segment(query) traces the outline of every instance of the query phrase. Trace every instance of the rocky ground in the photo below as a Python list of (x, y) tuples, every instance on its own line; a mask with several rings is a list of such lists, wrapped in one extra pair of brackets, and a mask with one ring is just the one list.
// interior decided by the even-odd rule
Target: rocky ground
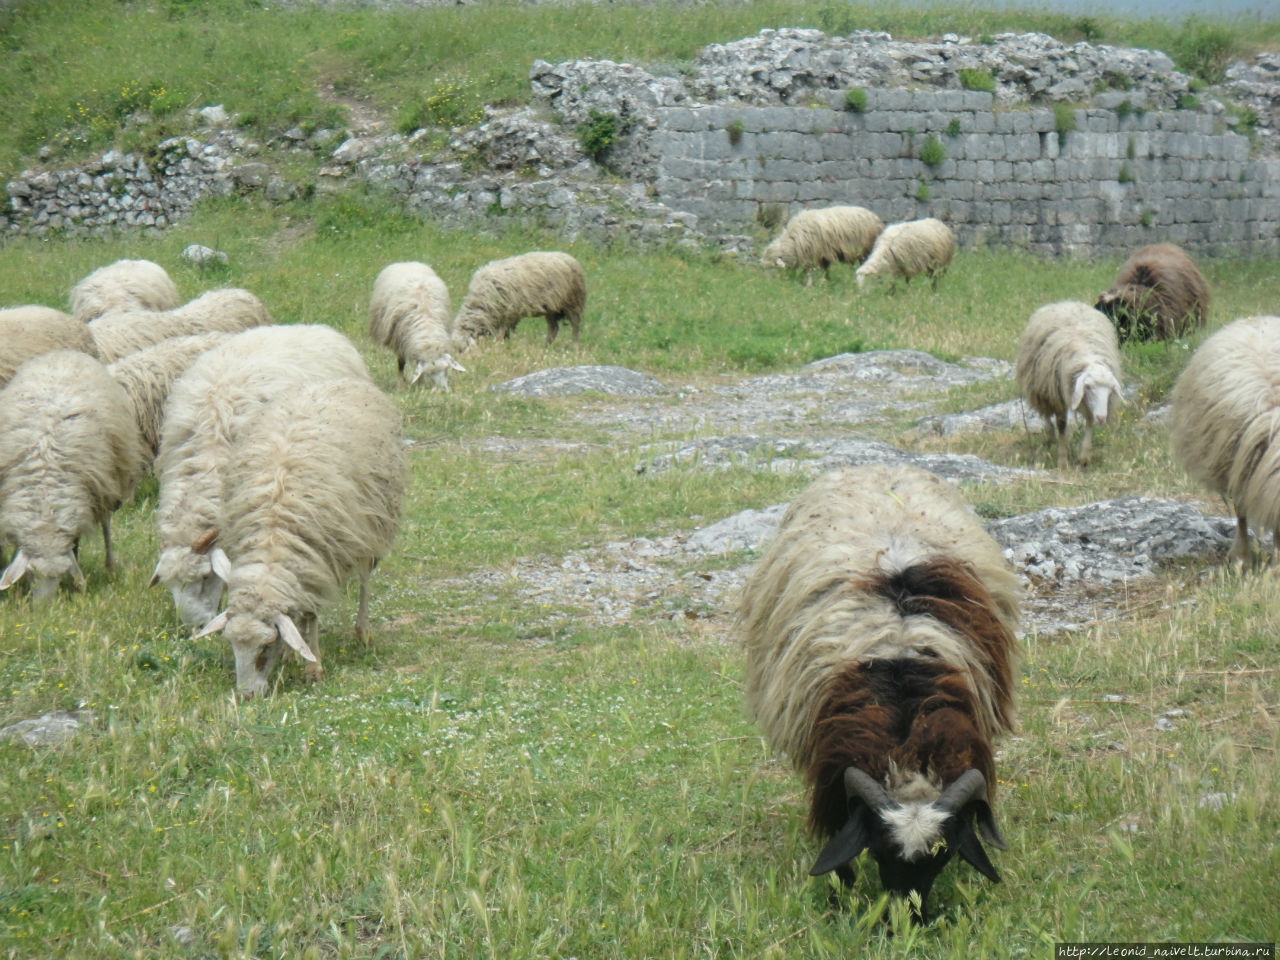
[[(951, 388), (1012, 375), (1008, 365), (988, 358), (948, 363), (915, 351), (896, 350), (842, 355), (811, 364), (794, 373), (763, 376), (701, 390), (669, 384), (620, 367), (554, 368), (494, 388), (533, 397), (583, 395), (588, 398), (569, 420), (612, 427), (616, 442), (634, 448), (637, 472), (720, 470), (736, 463), (753, 469), (816, 472), (840, 466), (872, 462), (910, 463), (955, 482), (996, 484), (1048, 474), (996, 465), (970, 454), (910, 452), (856, 436), (858, 425), (918, 414), (917, 429), (932, 433), (1017, 427), (1017, 416), (1038, 432), (1040, 424), (1016, 402), (966, 414), (938, 415), (934, 409)], [(1124, 616), (1160, 600), (1162, 567), (1183, 560), (1222, 559), (1230, 544), (1234, 524), (1226, 517), (1205, 515), (1214, 505), (1148, 497), (1128, 497), (1072, 508), (1050, 508), (988, 522), (988, 530), (1023, 577), (1028, 593), (1023, 626), (1044, 635)], [(512, 569), (475, 574), (466, 583), (482, 590), (515, 587), (531, 600), (546, 601), (550, 628), (585, 618), (604, 623), (661, 618), (693, 621), (693, 634), (724, 643), (732, 605), (760, 546), (777, 526), (785, 503), (720, 518), (691, 518), (689, 529), (674, 535), (603, 543), (561, 558), (523, 558)], [(653, 431), (689, 430), (697, 440), (652, 444)], [(519, 442), (505, 438), (483, 445), (496, 455), (520, 455)], [(540, 441), (540, 450), (573, 451), (574, 444)]]

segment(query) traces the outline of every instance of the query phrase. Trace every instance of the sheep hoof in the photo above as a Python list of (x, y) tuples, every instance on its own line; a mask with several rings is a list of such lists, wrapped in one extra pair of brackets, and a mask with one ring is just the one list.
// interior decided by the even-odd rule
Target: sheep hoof
[(323, 667), (318, 663), (308, 662), (304, 667), (304, 681), (308, 684), (313, 684), (318, 682), (323, 679)]

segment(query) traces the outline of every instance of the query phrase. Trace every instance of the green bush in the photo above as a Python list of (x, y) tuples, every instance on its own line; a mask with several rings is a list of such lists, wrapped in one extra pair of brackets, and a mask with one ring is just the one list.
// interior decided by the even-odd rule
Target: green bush
[(578, 125), (577, 130), (580, 148), (589, 157), (597, 162), (602, 162), (615, 142), (625, 131), (628, 125), (616, 115), (602, 112), (592, 109), (588, 121)]
[(740, 118), (736, 118), (727, 125), (726, 130), (730, 143), (735, 146), (739, 144), (742, 138), (744, 131), (744, 121)]
[(1118, 172), (1117, 178), (1120, 183), (1129, 183), (1134, 182), (1135, 178), (1133, 171), (1128, 162), (1123, 162)]
[(965, 89), (991, 93), (995, 92), (995, 81), (991, 72), (985, 69), (967, 68), (962, 68), (957, 71), (961, 86)]
[(453, 127), (477, 124), (484, 119), (484, 107), (472, 83), (451, 81), (440, 84), (420, 100), (408, 104), (401, 110), (396, 129), (403, 134), (409, 134), (419, 129), (431, 127)]
[(922, 202), (928, 202), (930, 198), (931, 194), (928, 184), (922, 180), (918, 185), (914, 195), (916, 200)]
[(856, 113), (862, 113), (866, 111), (867, 105), (867, 91), (863, 88), (853, 88), (845, 92), (845, 105), (846, 109)]
[(946, 151), (944, 146), (935, 135), (929, 133), (920, 151), (919, 159), (928, 166), (935, 167), (941, 164), (946, 158)]
[(945, 131), (946, 135), (953, 138), (959, 135), (961, 131), (961, 126), (959, 118), (952, 118)]
[(1076, 129), (1076, 113), (1075, 108), (1072, 104), (1064, 103), (1055, 103), (1053, 107), (1054, 117), (1054, 129), (1060, 136)]
[(1226, 66), (1239, 52), (1236, 36), (1225, 26), (1193, 16), (1188, 16), (1173, 37), (1167, 52), (1172, 56), (1180, 70), (1196, 76), (1208, 83), (1219, 83), (1224, 79)]

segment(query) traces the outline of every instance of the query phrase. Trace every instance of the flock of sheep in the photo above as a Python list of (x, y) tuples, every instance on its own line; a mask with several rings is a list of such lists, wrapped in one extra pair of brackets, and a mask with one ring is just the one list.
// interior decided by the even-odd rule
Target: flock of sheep
[[(36, 305), (0, 311), (0, 550), (16, 549), (0, 577), (0, 591), (28, 577), (33, 597), (49, 597), (66, 579), (79, 586), (78, 539), (100, 527), (111, 568), (110, 517), (149, 466), (159, 482), (159, 555), (151, 583), (170, 587), (179, 617), (202, 635), (223, 631), (234, 651), (237, 689), (244, 697), (264, 694), (282, 652), (296, 652), (310, 681), (321, 676), (318, 612), (352, 576), (361, 582), (357, 634), (368, 631), (366, 579), (395, 536), (407, 476), (399, 418), (347, 338), (327, 326), (278, 325), (247, 290), (213, 290), (184, 305), (164, 269), (148, 261), (120, 261), (89, 274), (72, 291), (70, 314)], [(812, 870), (853, 880), (851, 862), (869, 848), (889, 889), (924, 896), (953, 853), (998, 881), (984, 845), (1005, 848), (990, 802), (996, 738), (1010, 729), (1019, 589), (1008, 563), (954, 487), (913, 468), (868, 467), (827, 473), (793, 501), (742, 594), (736, 629), (745, 642), (747, 706), (766, 736), (808, 778), (811, 827), (828, 841)], [(1170, 339), (1204, 324), (1209, 292), (1197, 268), (1177, 246), (1159, 244), (1136, 252), (1095, 305), (1073, 301), (1049, 304), (1033, 313), (1017, 346), (1017, 387), (1056, 438), (1058, 468), (1067, 467), (1066, 424), (1073, 411), (1086, 421), (1078, 462), (1090, 462), (1092, 432), (1123, 393), (1119, 344), (1128, 337)], [(1232, 501), (1239, 516), (1235, 558), (1249, 557), (1248, 524), (1280, 532), (1280, 317), (1238, 319), (1206, 339), (1172, 390), (1174, 452), (1193, 478)], [(459, 355), (482, 335), (509, 334), (523, 316), (546, 316), (548, 344), (566, 320), (577, 340), (587, 292), (582, 266), (564, 252), (534, 252), (489, 263), (476, 271), (455, 318), (446, 286), (426, 263), (395, 262), (378, 273), (370, 300), (369, 335), (396, 353), (401, 381), (429, 380), (445, 391)], [(857, 278), (929, 276), (935, 287), (956, 248), (951, 230), (935, 219), (888, 225), (863, 207), (843, 206), (798, 213), (764, 252), (763, 263), (806, 270), (858, 262)]]

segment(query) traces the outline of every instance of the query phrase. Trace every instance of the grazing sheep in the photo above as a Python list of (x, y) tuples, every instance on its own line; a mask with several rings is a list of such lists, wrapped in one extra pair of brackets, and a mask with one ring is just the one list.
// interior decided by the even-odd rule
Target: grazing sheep
[(913, 468), (878, 465), (833, 471), (819, 478), (792, 503), (741, 595), (737, 625), (746, 647), (746, 702), (773, 749), (787, 756), (810, 783), (810, 828), (829, 839), (811, 872), (815, 876), (834, 870), (846, 884), (855, 878), (849, 863), (870, 847), (885, 887), (901, 895), (915, 890), (923, 903), (936, 876), (955, 852), (994, 882), (1000, 880), (977, 836), (1005, 850), (987, 798), (994, 781), (993, 740), (1013, 727), (1012, 678), (1019, 593), (1017, 580), (997, 546), (955, 490), (936, 477)]
[(169, 338), (219, 331), (226, 332), (239, 332), (253, 327), (271, 325), (272, 318), (257, 297), (248, 291), (237, 288), (226, 288), (208, 292), (176, 309), (165, 311), (134, 311), (114, 313), (93, 321), (89, 325), (103, 361), (109, 363)]
[(318, 610), (325, 601), (332, 600), (353, 572), (360, 580), (357, 638), (368, 636), (367, 579), (375, 564), (388, 551), (397, 529), (406, 474), (399, 418), (395, 405), (365, 378), (313, 384), (282, 394), (266, 406), (237, 445), (227, 477), (225, 550), (231, 560), (227, 608), (209, 622), (198, 636), (224, 629), (235, 654), (237, 691), (246, 698), (266, 693), (270, 674), (286, 644), (308, 661), (304, 674), (309, 682), (320, 678)]
[(946, 224), (934, 217), (919, 220), (897, 223), (886, 226), (877, 238), (869, 256), (856, 272), (857, 284), (861, 288), (868, 277), (888, 275), (893, 290), (900, 276), (908, 285), (911, 278), (922, 273), (930, 277), (932, 290), (937, 290), (938, 279), (945, 273), (954, 254), (955, 246), (954, 234)]
[(37, 305), (0, 309), (0, 387), (7, 383), (19, 366), (29, 358), (54, 350), (65, 349), (76, 350), (96, 358), (98, 353), (97, 347), (87, 327), (69, 315), (55, 309)]
[(573, 338), (577, 342), (586, 296), (584, 271), (577, 260), (567, 253), (538, 251), (489, 262), (475, 271), (454, 324), (454, 337), (465, 349), (481, 336), (501, 333), (504, 339), (508, 338), (521, 318), (544, 315), (548, 323), (546, 344), (554, 342), (561, 320), (569, 320)]
[(79, 281), (73, 288), (70, 295), (71, 313), (84, 324), (110, 313), (126, 311), (166, 311), (177, 307), (181, 301), (175, 284), (163, 268), (150, 260), (121, 260), (97, 269)]
[(1174, 454), (1194, 480), (1227, 499), (1237, 515), (1237, 533), (1230, 555), (1232, 560), (1242, 564), (1250, 560), (1249, 520), (1259, 531), (1271, 530), (1274, 546), (1280, 546), (1280, 316), (1263, 316), (1238, 319), (1215, 332), (1197, 349), (1178, 378), (1171, 394), (1171, 432)]
[(134, 411), (140, 434), (149, 455), (148, 459), (153, 460), (159, 445), (159, 437), (165, 402), (172, 384), (199, 355), (231, 337), (232, 333), (217, 331), (209, 333), (170, 338), (123, 357), (107, 366), (108, 373), (123, 387)]
[(1077, 461), (1083, 466), (1090, 464), (1093, 426), (1106, 424), (1110, 397), (1124, 400), (1121, 382), (1121, 366), (1115, 330), (1106, 316), (1082, 302), (1065, 301), (1042, 306), (1032, 314), (1019, 342), (1016, 361), (1016, 377), (1020, 393), (1046, 421), (1046, 434), (1052, 441), (1056, 424), (1058, 469), (1067, 467), (1066, 427), (1068, 412), (1077, 411), (1087, 421)]
[[(762, 256), (762, 264), (807, 271), (820, 267), (829, 280), (829, 265), (834, 262), (859, 263), (867, 256), (884, 227), (882, 220), (875, 213), (860, 206), (842, 205), (801, 211), (790, 218), (781, 235), (767, 246)], [(812, 283), (812, 276), (807, 276), (807, 283)]]
[(228, 569), (227, 557), (217, 543), (222, 522), (223, 484), (233, 445), (271, 399), (309, 383), (322, 383), (341, 378), (369, 378), (358, 351), (345, 336), (322, 324), (256, 328), (240, 333), (200, 355), (172, 385), (166, 405), (154, 470), (160, 484), (157, 519), (161, 552), (151, 582), (169, 585), (181, 622), (194, 627), (208, 621), (217, 610)]
[(448, 370), (466, 371), (451, 355), (452, 337), (452, 313), (447, 286), (428, 265), (416, 262), (399, 262), (387, 266), (377, 275), (371, 298), (369, 320), (370, 335), (376, 343), (391, 347), (397, 356), (400, 379), (404, 379), (406, 363), (413, 363), (413, 373), (409, 383), (416, 383), (424, 373), (430, 372), (435, 387), (448, 391)]
[(1095, 306), (1112, 320), (1116, 327), (1120, 343), (1129, 340), (1168, 340), (1185, 335), (1191, 328), (1204, 328), (1210, 294), (1203, 276), (1186, 253), (1175, 244), (1161, 243), (1140, 248), (1121, 266), (1116, 284), (1099, 296)]
[(106, 570), (114, 569), (109, 527), (111, 513), (130, 496), (144, 456), (127, 397), (98, 360), (78, 351), (59, 350), (27, 360), (0, 393), (0, 543), (16, 544), (18, 552), (0, 577), (0, 590), (7, 589), (29, 572), (33, 574), (32, 597), (39, 599), (50, 597), (63, 579), (69, 577), (78, 590), (86, 580), (78, 562), (79, 539), (97, 526), (103, 534)]

